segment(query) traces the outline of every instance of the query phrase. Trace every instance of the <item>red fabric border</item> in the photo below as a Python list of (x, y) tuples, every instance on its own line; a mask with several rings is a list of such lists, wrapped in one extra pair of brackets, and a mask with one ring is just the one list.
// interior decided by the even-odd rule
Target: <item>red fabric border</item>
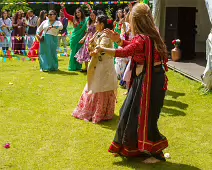
[(138, 149), (134, 148), (136, 149), (130, 149), (124, 146), (122, 147), (118, 144), (117, 144), (114, 142), (112, 142), (112, 143), (108, 151), (108, 152), (115, 153), (116, 153), (122, 156), (129, 157), (135, 157), (140, 155), (141, 153)]
[(142, 89), (142, 95), (143, 93), (141, 104), (141, 114), (139, 115), (138, 126), (138, 149), (142, 152), (146, 151), (150, 153), (155, 153), (160, 152), (168, 146), (168, 142), (167, 140), (161, 141), (155, 143), (148, 140), (148, 116), (150, 109), (150, 97), (151, 93), (152, 77), (152, 71), (153, 67), (152, 63), (153, 61), (152, 46), (152, 42), (148, 36), (146, 36), (142, 35), (142, 36), (145, 41), (146, 46), (145, 46), (146, 66), (146, 75), (144, 79), (144, 83)]

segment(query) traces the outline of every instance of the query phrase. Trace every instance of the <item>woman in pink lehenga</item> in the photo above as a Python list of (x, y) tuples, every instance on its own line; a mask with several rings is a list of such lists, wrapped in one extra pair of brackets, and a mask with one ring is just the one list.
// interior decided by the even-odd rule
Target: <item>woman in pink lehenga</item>
[[(36, 40), (30, 49), (29, 54), (28, 52), (28, 57), (31, 58), (38, 58), (39, 56), (39, 51), (40, 45), (39, 41)], [(44, 20), (46, 20), (47, 14), (48, 13), (44, 10), (43, 9), (40, 13), (37, 25), (39, 27)], [(43, 31), (40, 33), (41, 36)]]
[(94, 49), (96, 46), (100, 46), (109, 48), (113, 48), (113, 42), (103, 34), (103, 30), (108, 27), (107, 21), (107, 17), (104, 15), (100, 15), (97, 17), (96, 26), (97, 34), (95, 34), (91, 41), (92, 41), (88, 49), (92, 51), (90, 54), (92, 55), (91, 62), (88, 68), (87, 79), (88, 77), (88, 82), (81, 97), (80, 101), (78, 105), (73, 114), (74, 117), (80, 119), (87, 121), (92, 121), (93, 123), (97, 123), (103, 120), (109, 120), (113, 118), (115, 107), (116, 98), (115, 93), (117, 89), (117, 78), (113, 61), (113, 57), (109, 55), (96, 53)]

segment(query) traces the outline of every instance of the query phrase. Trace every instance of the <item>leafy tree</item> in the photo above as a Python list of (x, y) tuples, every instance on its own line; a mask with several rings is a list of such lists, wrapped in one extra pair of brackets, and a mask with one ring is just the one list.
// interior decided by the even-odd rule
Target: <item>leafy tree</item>
[[(61, 9), (59, 3), (58, 5), (38, 4), (10, 4), (6, 5), (0, 5), (0, 10), (2, 7), (2, 10), (9, 9), (13, 14), (17, 11), (19, 10), (23, 10), (25, 12), (31, 9), (35, 12), (36, 15), (39, 15), (40, 11), (43, 10), (47, 10), (47, 11), (52, 8), (56, 10), (58, 13), (60, 9)], [(91, 5), (93, 9), (97, 10), (101, 10), (105, 12), (108, 16), (110, 18), (115, 18), (115, 13), (118, 8), (123, 8), (128, 5), (127, 4), (123, 4), (111, 5), (111, 7), (110, 8), (108, 4), (98, 4), (94, 5)], [(61, 2), (61, 0), (4, 0), (0, 0), (1, 1), (8, 3), (27, 2), (50, 2), (52, 1), (57, 2)], [(80, 6), (84, 9), (86, 14), (88, 15), (89, 13), (86, 6), (84, 5), (79, 5), (75, 4), (73, 5), (66, 5), (66, 7), (69, 13), (73, 15), (75, 11), (76, 8)], [(64, 2), (77, 2), (82, 1), (86, 2), (90, 2), (90, 0), (62, 0)], [(91, 0), (91, 1), (95, 2), (95, 0)], [(114, 11), (110, 11), (112, 8), (113, 10)], [(102, 0), (98, 0), (96, 1), (101, 1)], [(111, 9), (109, 10), (107, 9)]]
[[(3, 5), (2, 10), (2, 11), (5, 10), (10, 10), (12, 14), (13, 14), (18, 11), (20, 10), (24, 10), (22, 11), (27, 12), (28, 10), (32, 10), (31, 9), (28, 4), (23, 4), (23, 2), (28, 2), (25, 0), (21, 0), (23, 1), (17, 0), (4, 0), (1, 2), (5, 3), (3, 2), (8, 3), (14, 3), (12, 4), (7, 4)], [(20, 5), (19, 2), (22, 2)]]

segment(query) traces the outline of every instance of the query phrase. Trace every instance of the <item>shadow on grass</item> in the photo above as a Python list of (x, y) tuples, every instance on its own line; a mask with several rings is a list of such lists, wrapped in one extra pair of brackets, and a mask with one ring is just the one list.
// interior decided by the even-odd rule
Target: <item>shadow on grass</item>
[(78, 75), (78, 73), (74, 72), (67, 72), (69, 71), (65, 72), (67, 71), (57, 70), (59, 71), (50, 72), (46, 72), (49, 74), (53, 74), (66, 75)]
[(209, 95), (211, 95), (212, 93), (212, 89), (208, 90), (210, 89), (206, 89), (202, 84), (198, 89), (201, 94), (202, 95), (206, 95), (204, 96)]
[(164, 113), (166, 113), (170, 115), (171, 116), (184, 116), (187, 114), (185, 112), (178, 110), (170, 108), (164, 107), (162, 109), (163, 114)]
[(108, 121), (104, 121), (99, 124), (97, 124), (103, 128), (111, 129), (112, 130), (116, 130), (118, 125), (119, 119), (120, 117), (116, 115), (114, 115), (113, 119)]
[(200, 170), (200, 169), (193, 166), (183, 164), (179, 164), (168, 162), (163, 162), (155, 164), (146, 164), (142, 163), (142, 159), (140, 158), (133, 158), (129, 159), (125, 158), (122, 158), (122, 161), (118, 162), (114, 162), (113, 164), (117, 166), (120, 166), (129, 167), (136, 170), (144, 169), (147, 170), (157, 169), (160, 170), (160, 169), (167, 170)]
[(167, 95), (172, 96), (172, 98), (176, 99), (181, 96), (185, 96), (185, 93), (176, 92), (168, 90), (166, 94)]
[(175, 107), (180, 109), (184, 110), (188, 108), (188, 104), (183, 103), (179, 101), (170, 100), (166, 100), (165, 98), (164, 103), (164, 105), (167, 106)]

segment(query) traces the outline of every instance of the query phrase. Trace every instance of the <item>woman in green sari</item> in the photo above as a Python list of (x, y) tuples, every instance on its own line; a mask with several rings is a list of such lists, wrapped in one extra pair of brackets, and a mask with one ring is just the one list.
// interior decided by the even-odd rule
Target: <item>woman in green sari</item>
[(80, 40), (84, 37), (85, 33), (86, 34), (88, 22), (88, 18), (86, 18), (84, 13), (82, 9), (81, 8), (77, 8), (75, 12), (74, 16), (68, 14), (65, 8), (63, 3), (61, 3), (61, 6), (63, 9), (64, 14), (66, 18), (72, 22), (73, 22), (74, 28), (70, 42), (70, 47), (72, 51), (71, 52), (69, 66), (68, 70), (71, 71), (81, 71), (82, 65), (76, 61), (75, 54), (76, 56), (76, 54), (82, 46), (83, 45), (83, 41)]
[[(122, 9), (118, 9), (116, 13), (116, 19), (113, 24), (114, 26), (114, 31), (118, 33), (119, 34), (121, 34), (121, 29), (123, 21), (123, 10)], [(118, 45), (119, 44), (115, 43), (114, 44), (115, 49), (118, 49)]]

